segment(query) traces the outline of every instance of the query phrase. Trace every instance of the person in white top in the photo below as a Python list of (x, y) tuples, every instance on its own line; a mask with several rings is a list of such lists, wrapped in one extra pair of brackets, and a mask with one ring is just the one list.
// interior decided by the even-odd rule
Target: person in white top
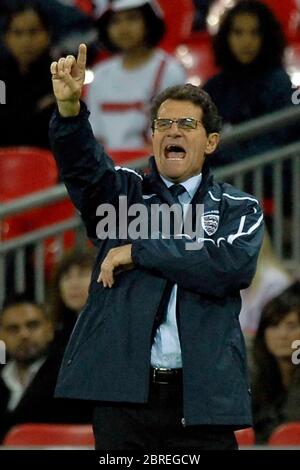
[(115, 0), (98, 20), (99, 38), (109, 51), (117, 53), (94, 68), (94, 79), (87, 91), (86, 101), (91, 113), (90, 120), (96, 138), (110, 149), (135, 149), (147, 146), (149, 142), (148, 124), (149, 118), (148, 111), (152, 97), (169, 86), (186, 83), (186, 75), (184, 69), (177, 60), (160, 49), (156, 47), (165, 32), (165, 26), (161, 10), (155, 0)]

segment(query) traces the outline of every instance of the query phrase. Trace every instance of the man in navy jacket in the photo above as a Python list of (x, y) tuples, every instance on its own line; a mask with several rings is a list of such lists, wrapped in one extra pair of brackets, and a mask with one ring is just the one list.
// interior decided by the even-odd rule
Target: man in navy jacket
[[(51, 71), (58, 108), (52, 119), (50, 133), (53, 150), (69, 193), (85, 222), (88, 234), (99, 250), (86, 307), (80, 315), (65, 354), (56, 389), (56, 396), (95, 400), (94, 429), (97, 449), (129, 449), (195, 447), (199, 449), (236, 449), (234, 429), (251, 426), (250, 398), (244, 344), (238, 319), (241, 304), (239, 291), (249, 285), (253, 277), (263, 234), (263, 217), (257, 199), (225, 183), (214, 182), (204, 161), (218, 147), (220, 122), (216, 109), (209, 96), (199, 88), (189, 84), (170, 88), (157, 97), (152, 106), (153, 156), (150, 160), (150, 172), (144, 176), (125, 168), (116, 167), (92, 134), (85, 105), (80, 100), (84, 77), (86, 52), (86, 45), (80, 45), (77, 60), (72, 55), (51, 64)], [(176, 202), (186, 219), (191, 216), (193, 230), (187, 231), (185, 222), (182, 230), (172, 218), (169, 234), (161, 222), (157, 229), (152, 227), (154, 208), (168, 207)], [(131, 223), (137, 226), (140, 221), (142, 235), (134, 237)], [(115, 208), (114, 223), (104, 214)], [(142, 216), (134, 219), (137, 207)], [(129, 212), (124, 214), (124, 199)], [(105, 221), (108, 228), (105, 235)]]

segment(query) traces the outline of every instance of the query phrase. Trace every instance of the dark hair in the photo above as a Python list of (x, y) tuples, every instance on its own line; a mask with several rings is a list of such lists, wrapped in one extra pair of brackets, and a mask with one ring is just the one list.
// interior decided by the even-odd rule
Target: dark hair
[(38, 0), (10, 0), (7, 3), (6, 12), (4, 20), (4, 31), (6, 32), (9, 28), (12, 20), (14, 16), (28, 11), (34, 11), (38, 16), (46, 31), (51, 32), (51, 27), (48, 16), (42, 6)]
[(20, 294), (16, 294), (6, 299), (0, 312), (0, 324), (2, 319), (2, 318), (7, 310), (14, 307), (21, 305), (29, 305), (33, 306), (37, 308), (42, 312), (44, 316), (48, 318), (49, 316), (47, 310), (43, 304), (37, 302), (30, 296), (26, 293), (22, 293)]
[[(145, 39), (146, 45), (149, 47), (155, 47), (161, 40), (165, 33), (165, 24), (162, 18), (158, 17), (150, 5), (146, 3), (146, 4), (136, 8), (132, 8), (132, 10), (138, 10), (142, 12), (144, 19), (146, 32)], [(109, 38), (108, 31), (108, 26), (111, 19), (115, 12), (109, 9), (96, 21), (96, 25), (98, 30), (99, 39), (108, 50), (112, 52), (118, 52), (119, 48), (114, 45)]]
[(63, 275), (69, 271), (73, 266), (78, 266), (82, 268), (90, 268), (92, 269), (95, 261), (95, 257), (93, 253), (89, 251), (76, 250), (72, 250), (65, 254), (57, 265), (55, 270), (54, 270), (50, 285), (49, 298), (50, 308), (50, 312), (52, 319), (55, 324), (63, 323), (66, 319), (64, 318), (67, 308), (63, 302), (60, 293), (59, 284), (61, 279)]
[(296, 281), (288, 288), (284, 292), (267, 303), (263, 310), (257, 332), (254, 340), (253, 351), (253, 358), (255, 374), (253, 384), (253, 403), (260, 405), (264, 402), (266, 403), (277, 396), (283, 389), (280, 371), (275, 357), (268, 351), (265, 340), (265, 332), (268, 327), (278, 325), (290, 312), (295, 311), (298, 315), (300, 323), (300, 282)]
[(262, 45), (257, 57), (251, 64), (246, 67), (255, 67), (261, 70), (264, 70), (282, 65), (284, 51), (286, 42), (282, 28), (278, 20), (268, 6), (257, 0), (239, 0), (235, 6), (227, 11), (221, 21), (219, 30), (213, 39), (213, 47), (215, 56), (216, 64), (225, 70), (230, 71), (235, 68), (242, 66), (231, 52), (228, 40), (228, 36), (231, 30), (234, 18), (240, 14), (248, 13), (257, 17), (260, 25), (260, 31), (262, 38)]
[(221, 128), (221, 117), (219, 116), (217, 108), (206, 91), (197, 86), (188, 83), (188, 84), (172, 86), (166, 89), (154, 98), (151, 108), (151, 112), (152, 132), (154, 129), (154, 121), (157, 117), (160, 106), (168, 99), (183, 101), (188, 101), (193, 103), (201, 108), (203, 112), (203, 117), (202, 122), (207, 134), (215, 132), (220, 132)]

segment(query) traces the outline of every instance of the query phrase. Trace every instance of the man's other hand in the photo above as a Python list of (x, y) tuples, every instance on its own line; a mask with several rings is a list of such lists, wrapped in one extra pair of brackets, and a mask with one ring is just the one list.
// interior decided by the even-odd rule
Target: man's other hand
[(116, 248), (110, 249), (107, 255), (104, 259), (101, 265), (100, 273), (97, 281), (98, 283), (102, 282), (104, 287), (112, 287), (114, 283), (114, 278), (117, 273), (124, 271), (129, 270), (134, 268), (134, 264), (131, 255), (132, 244), (128, 244)]

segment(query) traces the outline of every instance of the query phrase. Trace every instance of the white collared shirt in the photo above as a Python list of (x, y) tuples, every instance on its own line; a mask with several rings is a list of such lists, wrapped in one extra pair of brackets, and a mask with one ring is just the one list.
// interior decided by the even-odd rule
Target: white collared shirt
[[(161, 368), (181, 368), (182, 366), (181, 350), (178, 332), (176, 316), (177, 288), (177, 284), (175, 284), (171, 292), (165, 319), (157, 329), (151, 351), (151, 363), (152, 367)], [(185, 181), (180, 183), (184, 187), (186, 191), (178, 196), (179, 202), (182, 203), (184, 218), (187, 212), (188, 206), (201, 183), (202, 177), (201, 173), (194, 176)], [(168, 188), (174, 184), (161, 176), (162, 179)]]
[(4, 367), (1, 373), (1, 376), (3, 381), (10, 392), (10, 396), (7, 408), (9, 411), (13, 411), (16, 408), (27, 388), (30, 384), (45, 361), (47, 357), (43, 357), (37, 360), (32, 364), (28, 368), (26, 372), (27, 374), (26, 380), (24, 384), (21, 383), (16, 363), (14, 360), (10, 360)]

